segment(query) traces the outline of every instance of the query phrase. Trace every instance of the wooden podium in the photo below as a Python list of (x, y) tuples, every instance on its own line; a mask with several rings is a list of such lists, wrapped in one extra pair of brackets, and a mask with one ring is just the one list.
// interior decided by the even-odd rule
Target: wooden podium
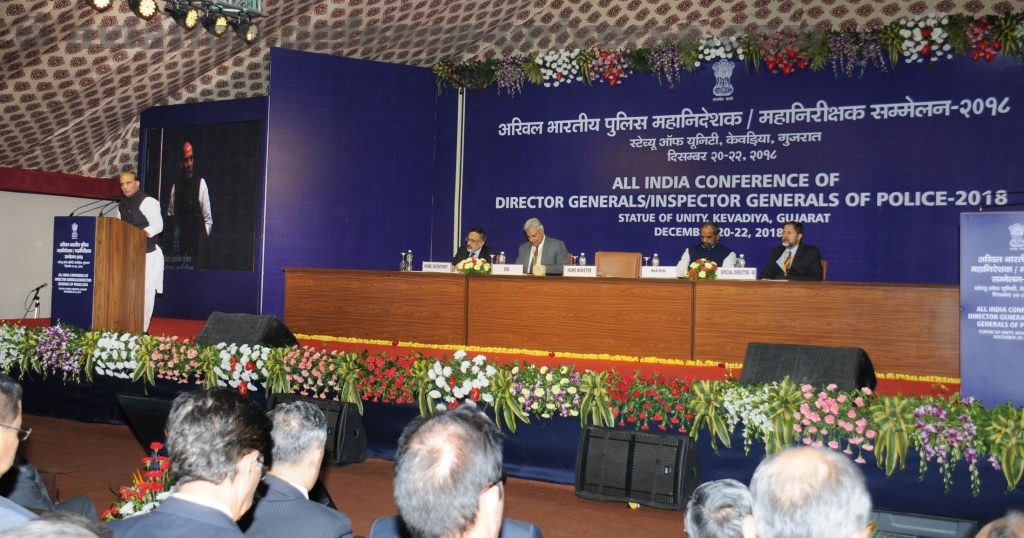
[(55, 217), (54, 225), (51, 320), (81, 327), (85, 329), (137, 333), (143, 331), (143, 322), (146, 252), (146, 235), (144, 231), (117, 218), (103, 217)]

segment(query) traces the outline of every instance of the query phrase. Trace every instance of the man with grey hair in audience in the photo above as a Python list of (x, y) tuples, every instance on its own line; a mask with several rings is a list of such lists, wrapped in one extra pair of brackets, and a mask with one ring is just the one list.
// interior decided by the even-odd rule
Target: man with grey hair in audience
[(739, 481), (732, 479), (724, 479), (703, 483), (695, 489), (687, 505), (684, 526), (686, 534), (689, 538), (742, 538), (742, 525), (744, 517), (751, 513), (753, 502), (748, 488)]
[(349, 518), (336, 510), (309, 499), (309, 493), (318, 479), (325, 452), (327, 424), (323, 413), (313, 404), (302, 400), (276, 405), (271, 413), (273, 444), (271, 469), (261, 485), (253, 508), (239, 524), (248, 537), (267, 538), (286, 536), (301, 536), (305, 538), (351, 538), (353, 529)]
[(264, 410), (250, 399), (229, 388), (216, 388), (183, 393), (174, 400), (167, 423), (167, 447), (172, 473), (178, 481), (177, 491), (150, 513), (113, 522), (109, 524), (119, 538), (146, 538), (157, 536), (168, 538), (228, 537), (245, 537), (235, 522), (250, 509), (253, 501), (253, 494), (265, 471), (264, 459), (271, 446), (271, 425)]
[(767, 458), (757, 467), (750, 484), (750, 491), (754, 501), (752, 514), (744, 519), (743, 532), (744, 538), (819, 538), (823, 536), (838, 538), (867, 538), (870, 534), (869, 521), (872, 503), (862, 473), (851, 460), (842, 453), (822, 448), (793, 447)]
[(505, 475), (502, 460), (502, 435), (496, 424), (473, 405), (465, 404), (455, 409), (413, 421), (400, 436), (395, 461), (394, 494), (401, 518), (389, 517), (377, 519), (371, 530), (370, 537), (463, 538), (541, 538), (541, 532), (536, 525), (514, 520), (503, 520)]

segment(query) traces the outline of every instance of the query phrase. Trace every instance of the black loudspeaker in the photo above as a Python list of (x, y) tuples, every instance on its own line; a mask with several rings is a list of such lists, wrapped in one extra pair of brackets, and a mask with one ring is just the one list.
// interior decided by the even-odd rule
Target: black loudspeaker
[(128, 426), (146, 452), (150, 451), (149, 446), (153, 441), (166, 442), (165, 427), (173, 401), (151, 397), (121, 394), (117, 398), (118, 403), (125, 415)]
[(269, 347), (290, 347), (299, 344), (293, 334), (274, 316), (265, 316), (249, 314), (213, 312), (196, 339), (196, 344), (213, 345), (220, 343), (232, 343), (236, 344), (261, 345)]
[(875, 524), (875, 531), (871, 536), (879, 538), (968, 538), (973, 537), (978, 529), (977, 522), (942, 517), (892, 512), (877, 510), (872, 512), (871, 519)]
[(334, 464), (360, 463), (365, 460), (365, 453), (367, 442), (364, 427), (357, 406), (354, 404), (309, 397), (293, 394), (271, 394), (268, 403), (268, 408), (272, 410), (278, 404), (295, 401), (304, 401), (312, 404), (324, 413), (328, 428), (324, 460)]
[(758, 384), (780, 381), (787, 376), (797, 384), (809, 384), (817, 387), (835, 383), (839, 389), (847, 391), (867, 387), (874, 389), (876, 385), (876, 376), (869, 357), (862, 348), (831, 347), (789, 344), (752, 343), (748, 343), (740, 380), (741, 384)]
[(660, 508), (683, 510), (693, 491), (700, 481), (698, 459), (695, 444), (690, 437), (671, 434), (660, 434), (602, 428), (588, 426), (581, 434), (575, 472), (575, 492), (578, 497), (595, 500), (633, 502)]

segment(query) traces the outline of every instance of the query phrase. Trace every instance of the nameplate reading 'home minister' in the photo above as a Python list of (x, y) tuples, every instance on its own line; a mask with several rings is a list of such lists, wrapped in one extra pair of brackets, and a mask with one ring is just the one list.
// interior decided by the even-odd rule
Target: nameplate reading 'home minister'
[(563, 276), (570, 277), (597, 277), (597, 273), (596, 266), (565, 266), (563, 269)]

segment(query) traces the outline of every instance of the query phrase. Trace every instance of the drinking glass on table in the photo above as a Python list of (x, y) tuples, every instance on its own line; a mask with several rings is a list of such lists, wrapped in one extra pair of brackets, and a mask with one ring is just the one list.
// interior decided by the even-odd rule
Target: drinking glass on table
[(649, 265), (648, 261), (649, 263), (650, 256), (643, 256), (643, 264), (644, 266), (648, 266)]

